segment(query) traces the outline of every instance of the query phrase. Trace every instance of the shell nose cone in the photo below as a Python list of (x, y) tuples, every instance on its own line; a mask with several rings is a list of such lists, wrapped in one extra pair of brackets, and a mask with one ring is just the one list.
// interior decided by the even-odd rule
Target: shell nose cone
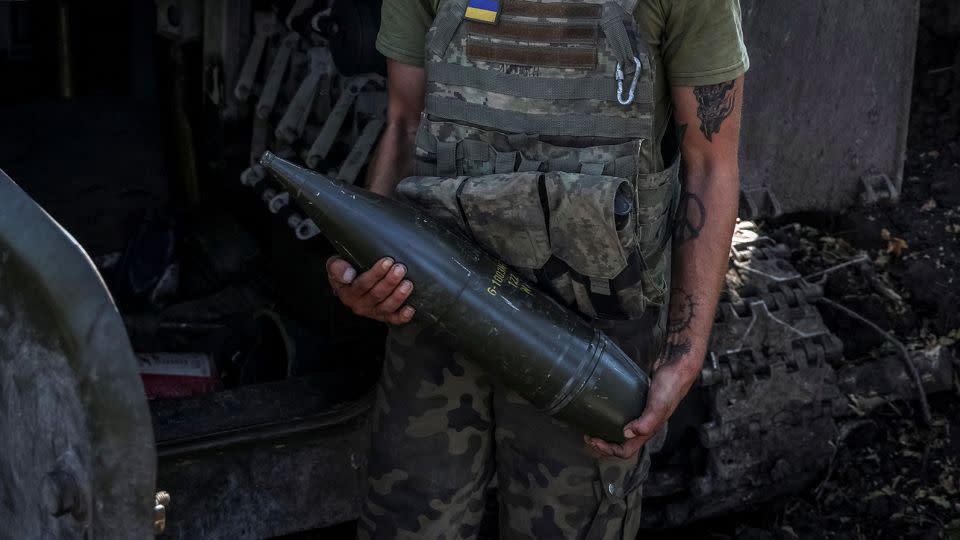
[(260, 165), (265, 167), (269, 167), (269, 166), (276, 156), (268, 150), (264, 152), (259, 161)]
[(260, 165), (266, 170), (271, 172), (273, 176), (281, 185), (285, 189), (291, 193), (291, 195), (298, 194), (302, 189), (306, 182), (303, 175), (313, 172), (304, 169), (290, 162), (278, 157), (270, 151), (265, 151), (259, 161)]

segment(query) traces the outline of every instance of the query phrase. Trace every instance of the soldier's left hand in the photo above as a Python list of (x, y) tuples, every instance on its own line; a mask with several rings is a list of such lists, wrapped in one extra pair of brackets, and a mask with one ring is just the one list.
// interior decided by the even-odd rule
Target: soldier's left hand
[(654, 371), (645, 408), (641, 416), (624, 426), (624, 435), (627, 440), (622, 445), (587, 436), (585, 440), (595, 451), (605, 456), (615, 456), (625, 459), (633, 457), (666, 423), (698, 376), (700, 371), (699, 362), (680, 362), (664, 363)]

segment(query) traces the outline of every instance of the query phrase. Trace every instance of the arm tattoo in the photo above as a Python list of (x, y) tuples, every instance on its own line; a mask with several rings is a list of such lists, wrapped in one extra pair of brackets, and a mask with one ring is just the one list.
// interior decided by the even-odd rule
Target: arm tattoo
[(674, 363), (689, 353), (692, 348), (691, 339), (684, 334), (690, 329), (696, 313), (697, 304), (692, 295), (682, 288), (674, 288), (671, 293), (670, 305), (667, 323), (667, 332), (665, 348), (653, 369), (656, 370)]
[(674, 246), (678, 246), (689, 240), (696, 239), (704, 227), (706, 220), (706, 208), (701, 198), (695, 194), (684, 189), (679, 196), (679, 200), (676, 219), (674, 226), (673, 236)]
[(695, 87), (693, 91), (698, 103), (697, 115), (701, 122), (700, 129), (708, 141), (712, 142), (712, 136), (720, 131), (721, 124), (733, 111), (736, 98), (735, 80), (713, 85)]

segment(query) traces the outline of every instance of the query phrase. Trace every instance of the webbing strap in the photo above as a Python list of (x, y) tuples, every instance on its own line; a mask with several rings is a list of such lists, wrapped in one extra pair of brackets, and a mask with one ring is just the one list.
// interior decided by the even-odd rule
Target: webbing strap
[(445, 142), (441, 141), (437, 143), (437, 176), (452, 176), (456, 174), (457, 143), (453, 142)]
[(560, 158), (552, 159), (547, 160), (547, 171), (562, 172), (567, 172), (574, 173), (579, 172), (580, 166), (579, 158), (574, 153)]
[(639, 206), (646, 207), (664, 202), (669, 202), (675, 189), (675, 183), (671, 182), (667, 182), (659, 186), (651, 188), (636, 188), (637, 203)]
[(496, 152), (496, 156), (494, 162), (494, 173), (498, 174), (514, 172), (516, 167), (516, 161), (518, 152), (514, 151), (509, 152)]
[(482, 141), (471, 139), (462, 140), (457, 143), (457, 158), (475, 161), (489, 161), (492, 149), (488, 143)]
[(586, 289), (590, 303), (595, 313), (596, 318), (605, 319), (623, 319), (627, 318), (624, 310), (616, 294), (605, 294), (592, 290), (591, 285), (591, 279), (569, 268), (569, 274), (571, 278)]
[(624, 18), (625, 14), (622, 7), (618, 4), (608, 2), (604, 7), (601, 27), (608, 43), (611, 48), (624, 68), (634, 65), (633, 59), (636, 55), (630, 39), (627, 33)]
[(637, 0), (620, 0), (620, 3), (625, 11), (630, 14), (633, 15), (635, 11), (636, 7)]
[(597, 294), (607, 296), (612, 295), (610, 280), (591, 277), (589, 277), (589, 288), (591, 295)]
[[(612, 100), (616, 94), (616, 80), (612, 75), (599, 77), (556, 78), (534, 77), (482, 69), (444, 62), (431, 62), (426, 65), (428, 80), (435, 83), (475, 88), (483, 91), (536, 99), (589, 99)], [(652, 102), (654, 98), (654, 83), (650, 78), (639, 80), (635, 92), (635, 102)]]
[(517, 169), (518, 172), (529, 172), (538, 171), (542, 163), (543, 162), (539, 160), (529, 159), (525, 157), (521, 156), (521, 160), (519, 165)]
[(643, 272), (645, 269), (645, 262), (640, 252), (639, 247), (634, 247), (628, 256), (627, 260), (627, 264), (623, 271), (610, 281), (610, 285), (613, 290), (618, 291), (633, 287), (642, 282), (643, 276)]
[(599, 162), (600, 163), (594, 162), (596, 163), (581, 163), (580, 168), (580, 173), (591, 176), (600, 176), (604, 174), (605, 163)]
[(680, 163), (679, 152), (671, 164), (666, 169), (656, 172), (637, 175), (636, 184), (638, 189), (649, 189), (656, 188), (676, 180), (678, 177)]
[(447, 0), (451, 3), (444, 8), (444, 13), (436, 19), (433, 36), (426, 49), (431, 55), (443, 57), (453, 37), (463, 20), (467, 5), (467, 0)]
[(503, 131), (530, 132), (554, 136), (587, 136), (617, 138), (649, 138), (652, 128), (653, 103), (638, 103), (637, 117), (631, 118), (595, 114), (591, 115), (577, 114), (532, 114), (496, 109), (487, 106), (465, 102), (461, 100), (430, 95), (426, 99), (426, 113), (454, 121), (499, 129)]
[[(433, 138), (434, 148), (427, 148), (428, 152), (435, 149), (437, 162), (436, 174), (440, 176), (452, 176), (458, 174), (457, 165), (457, 160), (466, 160), (482, 162), (493, 162), (493, 173), (498, 174), (517, 171), (517, 160), (519, 152), (515, 151), (505, 152), (499, 152), (486, 142), (469, 139), (456, 142), (437, 141)], [(528, 171), (538, 170), (540, 162), (536, 161), (533, 168)], [(531, 161), (523, 157), (521, 161)]]

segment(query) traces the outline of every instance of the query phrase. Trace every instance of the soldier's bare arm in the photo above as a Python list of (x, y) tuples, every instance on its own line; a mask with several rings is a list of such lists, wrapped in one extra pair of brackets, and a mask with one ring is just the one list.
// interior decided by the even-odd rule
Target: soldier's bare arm
[(399, 181), (412, 174), (416, 132), (424, 106), (425, 92), (425, 69), (388, 59), (387, 64), (388, 105), (386, 126), (369, 166), (367, 176), (367, 188), (382, 195), (390, 196)]
[(672, 287), (665, 349), (653, 368), (651, 386), (645, 410), (641, 417), (625, 426), (624, 434), (629, 439), (621, 446), (590, 438), (590, 443), (601, 453), (626, 457), (632, 456), (663, 426), (699, 375), (707, 348), (715, 310), (727, 268), (730, 243), (738, 211), (739, 187), (738, 149), (743, 89), (743, 78), (714, 85), (697, 87), (673, 87), (672, 92), (684, 161), (683, 188), (674, 235)]
[[(423, 68), (387, 60), (388, 101), (387, 124), (368, 169), (367, 188), (384, 196), (390, 196), (401, 179), (411, 174), (415, 143), (415, 136), (424, 103), (425, 77)], [(344, 259), (334, 256), (327, 261), (328, 278), (335, 293), (355, 314), (393, 324), (402, 324), (410, 321), (414, 313), (413, 307), (403, 306), (413, 289), (413, 283), (403, 278), (407, 269), (388, 258), (384, 258), (367, 271), (358, 276), (356, 270)]]

